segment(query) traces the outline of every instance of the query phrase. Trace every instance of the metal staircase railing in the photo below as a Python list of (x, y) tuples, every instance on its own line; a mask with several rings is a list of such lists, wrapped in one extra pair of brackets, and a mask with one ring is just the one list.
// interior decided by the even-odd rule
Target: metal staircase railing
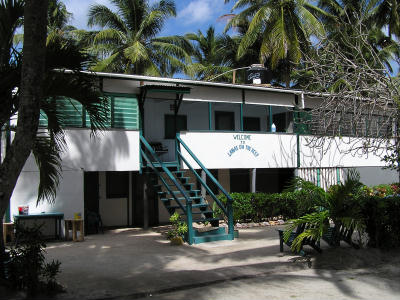
[[(217, 180), (211, 173), (200, 161), (190, 149), (183, 141), (180, 137), (179, 133), (177, 133), (176, 140), (176, 150), (178, 162), (182, 161), (192, 172), (196, 177), (200, 183), (205, 189), (215, 202), (221, 209), (224, 213), (228, 220), (228, 233), (233, 240), (234, 235), (233, 212), (233, 206), (232, 208), (233, 200), (232, 198), (220, 184)], [(182, 154), (180, 148), (181, 144), (187, 152), (197, 164), (205, 173), (209, 178), (215, 185), (225, 196), (227, 200), (226, 206), (220, 201), (206, 183), (190, 164), (187, 160)]]
[[(188, 233), (188, 243), (191, 244), (193, 243), (193, 238), (194, 234), (192, 220), (192, 200), (180, 183), (179, 183), (171, 172), (159, 158), (153, 149), (143, 136), (140, 133), (140, 141), (141, 145), (140, 148), (141, 160), (142, 164), (146, 161), (146, 166), (150, 167), (161, 181), (167, 190), (169, 194), (173, 197), (176, 202), (185, 214), (187, 219)], [(184, 205), (172, 190), (165, 180), (161, 175), (157, 168), (160, 167), (163, 171), (176, 187), (178, 191), (182, 194), (186, 201), (186, 205)], [(146, 150), (150, 154), (153, 160), (146, 154)], [(158, 166), (155, 166), (154, 159), (158, 165)], [(142, 145), (144, 148), (143, 150)]]

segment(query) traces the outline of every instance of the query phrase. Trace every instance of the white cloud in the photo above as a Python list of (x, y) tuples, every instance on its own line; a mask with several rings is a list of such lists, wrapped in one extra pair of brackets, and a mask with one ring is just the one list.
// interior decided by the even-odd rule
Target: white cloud
[(202, 24), (210, 21), (211, 20), (215, 21), (224, 11), (224, 2), (215, 0), (193, 0), (184, 8), (178, 12), (177, 18), (182, 20), (187, 24), (194, 24), (192, 23)]
[(73, 19), (71, 20), (71, 24), (76, 27), (80, 29), (87, 29), (87, 21), (88, 17), (87, 17), (89, 10), (90, 6), (96, 4), (100, 4), (105, 5), (109, 7), (111, 6), (109, 1), (107, 0), (67, 0), (63, 2), (67, 5), (66, 6), (68, 11), (72, 13), (73, 13)]

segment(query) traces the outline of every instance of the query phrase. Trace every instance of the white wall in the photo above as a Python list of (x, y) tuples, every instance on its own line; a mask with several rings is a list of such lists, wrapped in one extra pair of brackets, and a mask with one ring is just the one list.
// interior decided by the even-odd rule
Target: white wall
[(91, 131), (87, 129), (69, 129), (65, 131), (67, 146), (67, 151), (62, 154), (63, 166), (73, 169), (81, 169), (87, 171), (136, 171), (140, 169), (139, 160), (139, 131), (109, 130), (98, 132), (95, 138), (91, 136)]
[(52, 204), (47, 202), (46, 200), (41, 202), (36, 206), (39, 178), (39, 171), (26, 170), (31, 168), (24, 168), (19, 177), (11, 199), (11, 215), (18, 215), (18, 206), (29, 205), (29, 213), (42, 213), (59, 212), (64, 213), (64, 219), (70, 219), (74, 217), (74, 213), (81, 213), (83, 217), (84, 209), (83, 171), (79, 170), (63, 170), (60, 182), (56, 201)]
[[(37, 193), (39, 181), (39, 173), (34, 159), (32, 154), (28, 159), (19, 178), (11, 199), (11, 215), (18, 214), (18, 206), (25, 205), (29, 205), (29, 213), (54, 212), (60, 212), (64, 213), (64, 218), (74, 218), (74, 213), (81, 212), (83, 217), (84, 207), (84, 171), (132, 171), (139, 170), (139, 131), (110, 130), (98, 133), (98, 137), (94, 138), (90, 136), (90, 130), (84, 129), (65, 130), (67, 146), (66, 150), (62, 155), (62, 170), (59, 188), (57, 192), (57, 198), (54, 204), (50, 204), (45, 201), (36, 206)], [(124, 218), (127, 219), (126, 204), (124, 210)], [(127, 224), (126, 219), (123, 224)]]
[(330, 138), (326, 138), (322, 148), (314, 147), (308, 144), (310, 143), (312, 137), (302, 136), (300, 138), (301, 151), (300, 155), (301, 167), (333, 167), (337, 166), (346, 167), (375, 166), (384, 166), (385, 164), (381, 159), (385, 153), (382, 150), (379, 154), (369, 153), (348, 153), (348, 150), (355, 146), (360, 146), (361, 142), (347, 137), (339, 138), (340, 137)]
[[(181, 134), (182, 139), (206, 167), (210, 169), (229, 168), (296, 168), (296, 136), (287, 134), (258, 134), (215, 132), (186, 132)], [(198, 168), (197, 164), (193, 161), (187, 152), (182, 148), (182, 153), (192, 166)], [(240, 140), (236, 138), (245, 138)]]
[(368, 186), (372, 186), (380, 184), (390, 184), (395, 182), (399, 182), (399, 174), (397, 171), (393, 170), (384, 169), (379, 167), (357, 167), (359, 168), (355, 168), (360, 174), (360, 181), (364, 184)]
[[(286, 134), (247, 133), (223, 132), (186, 132), (181, 134), (182, 139), (206, 167), (211, 169), (226, 168), (293, 168), (297, 167), (297, 146), (296, 135)], [(319, 168), (336, 167), (352, 167), (375, 166), (381, 167), (385, 165), (381, 160), (381, 155), (372, 153), (353, 155), (346, 152), (350, 146), (346, 141), (350, 138), (334, 138), (326, 140), (325, 148), (321, 149), (310, 146), (306, 137), (300, 136), (300, 164), (302, 168), (319, 167)], [(182, 150), (185, 158), (189, 159), (189, 163), (194, 166), (196, 165), (189, 156), (186, 151)], [(234, 138), (238, 136), (244, 137), (247, 139), (243, 141)], [(253, 148), (257, 153), (257, 155), (247, 150)]]

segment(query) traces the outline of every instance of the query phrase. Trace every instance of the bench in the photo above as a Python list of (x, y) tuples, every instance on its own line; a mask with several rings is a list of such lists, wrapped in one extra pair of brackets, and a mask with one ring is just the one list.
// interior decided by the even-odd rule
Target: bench
[(328, 228), (327, 232), (322, 235), (322, 239), (326, 242), (332, 247), (336, 247), (340, 246), (340, 241), (344, 241), (345, 242), (351, 246), (356, 249), (360, 248), (358, 244), (357, 244), (352, 241), (352, 237), (354, 230), (353, 228), (349, 228), (345, 226), (343, 224), (341, 225), (337, 225)]
[[(312, 229), (313, 225), (307, 223), (303, 223), (303, 224), (298, 225), (295, 231), (291, 232), (291, 233), (287, 241), (284, 240), (284, 230), (282, 230), (278, 229), (279, 236), (280, 240), (280, 252), (283, 252), (284, 244), (285, 244), (290, 247), (292, 246), (294, 240), (302, 233), (306, 230), (308, 229)], [(300, 249), (297, 253), (301, 255), (301, 256), (305, 256), (305, 253), (302, 247), (306, 245), (310, 246), (318, 252), (321, 253), (322, 249), (320, 248), (319, 241), (316, 240), (309, 237), (302, 239), (301, 249), (300, 247)]]

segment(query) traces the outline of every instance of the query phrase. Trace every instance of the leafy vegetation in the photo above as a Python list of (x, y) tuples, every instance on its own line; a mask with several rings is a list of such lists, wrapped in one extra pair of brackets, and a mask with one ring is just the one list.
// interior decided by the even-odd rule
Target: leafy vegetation
[[(295, 178), (290, 185), (281, 193), (270, 194), (258, 193), (232, 193), (235, 222), (259, 222), (277, 217), (281, 217), (287, 221), (283, 239), (288, 239), (297, 226), (307, 225), (305, 230), (295, 238), (291, 246), (293, 251), (298, 252), (304, 239), (309, 238), (319, 241), (329, 230), (344, 228), (357, 232), (359, 236), (366, 232), (368, 236), (368, 246), (382, 248), (400, 247), (400, 222), (397, 216), (400, 212), (400, 192), (399, 184), (383, 184), (371, 187), (367, 187), (360, 182), (358, 173), (350, 170), (344, 183), (331, 186), (326, 192), (312, 183), (305, 181), (300, 178)], [(213, 208), (217, 216), (222, 216), (222, 213), (215, 204)], [(227, 198), (219, 194), (218, 199), (225, 204)]]
[(172, 240), (178, 238), (182, 239), (187, 232), (188, 230), (187, 224), (183, 221), (182, 222), (181, 217), (176, 211), (170, 218), (169, 220), (172, 224), (172, 229), (170, 229), (167, 233), (167, 235), (168, 239)]
[(176, 16), (176, 10), (174, 1), (168, 0), (162, 0), (151, 5), (145, 0), (111, 0), (112, 4), (116, 7), (116, 12), (104, 5), (96, 4), (91, 7), (88, 16), (88, 25), (102, 27), (100, 31), (89, 32), (82, 30), (75, 32), (81, 41), (87, 46), (87, 50), (99, 59), (92, 70), (99, 71), (158, 76), (166, 76), (185, 69), (185, 65), (191, 62), (190, 54), (191, 46), (186, 40), (179, 36), (157, 37), (167, 19)]
[(6, 279), (8, 284), (14, 289), (26, 291), (28, 294), (33, 296), (39, 292), (53, 292), (60, 291), (61, 287), (56, 281), (56, 277), (60, 270), (61, 263), (57, 261), (46, 262), (44, 254), (46, 246), (41, 231), (41, 226), (29, 227), (25, 227), (19, 226), (16, 231), (16, 243), (11, 248), (9, 254), (9, 259), (6, 265)]
[[(290, 219), (299, 217), (311, 211), (316, 206), (321, 206), (324, 202), (325, 194), (324, 190), (309, 182), (296, 178), (288, 189), (282, 193), (266, 194), (268, 193), (232, 193), (231, 196), (234, 200), (233, 204), (234, 218), (235, 222), (258, 222), (263, 220), (281, 216), (285, 219)], [(215, 204), (213, 208), (218, 216), (224, 215)], [(223, 195), (218, 195), (219, 200), (226, 204), (226, 197)]]

